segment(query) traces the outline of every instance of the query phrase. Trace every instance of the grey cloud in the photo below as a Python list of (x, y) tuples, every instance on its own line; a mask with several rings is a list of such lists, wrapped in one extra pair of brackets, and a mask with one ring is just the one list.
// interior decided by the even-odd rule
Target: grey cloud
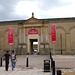
[(0, 20), (7, 20), (14, 19), (18, 19), (18, 17), (14, 14), (15, 10), (14, 10), (16, 5), (19, 0), (0, 0), (0, 4), (3, 9), (0, 10)]
[(24, 19), (28, 17), (27, 15), (23, 16), (18, 16), (20, 15), (15, 14), (15, 8), (18, 2), (21, 1), (35, 1), (39, 2), (38, 5), (39, 8), (44, 11), (51, 10), (53, 8), (58, 7), (64, 5), (59, 1), (61, 0), (0, 0), (0, 7), (1, 5), (0, 12), (0, 20), (13, 20), (17, 19), (15, 20)]
[[(39, 7), (43, 10), (50, 10), (54, 8), (55, 8), (62, 6), (67, 4), (65, 2), (64, 4), (60, 1), (62, 0), (39, 0), (41, 4)], [(42, 6), (41, 7), (41, 5), (42, 5)]]

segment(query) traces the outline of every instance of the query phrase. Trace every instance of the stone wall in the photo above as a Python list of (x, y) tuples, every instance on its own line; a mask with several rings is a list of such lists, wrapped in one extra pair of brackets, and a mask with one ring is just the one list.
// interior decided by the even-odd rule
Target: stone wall
[[(12, 24), (14, 23), (8, 24), (0, 24), (0, 51), (4, 51), (5, 52), (7, 50), (11, 51), (10, 50), (10, 46), (8, 44), (8, 28), (11, 27), (13, 28), (14, 32), (14, 39), (13, 37), (14, 43), (13, 41), (14, 45), (12, 47), (11, 45), (11, 50), (16, 50), (17, 54), (27, 54), (28, 48), (27, 49), (28, 45), (27, 43), (28, 35), (28, 31), (31, 29), (36, 29), (39, 33), (39, 43), (41, 46), (41, 43), (48, 43), (48, 48), (47, 46), (44, 48), (39, 47), (39, 51), (40, 49), (39, 53), (42, 54), (49, 54), (50, 49), (51, 50), (53, 54), (53, 45), (51, 41), (51, 27), (54, 23), (56, 26), (56, 37), (55, 52), (57, 54), (61, 54), (61, 50), (62, 52), (62, 54), (75, 54), (75, 21), (64, 21), (66, 20), (62, 21), (52, 21), (44, 22), (38, 19), (32, 18), (33, 19), (29, 19), (25, 21), (25, 22), (21, 24), (18, 23), (14, 24), (16, 23)], [(26, 45), (26, 47), (23, 46)]]
[(17, 31), (17, 24), (0, 24), (0, 52), (2, 50), (3, 51), (2, 56), (5, 52), (5, 51), (9, 50), (10, 52), (10, 46), (8, 44), (8, 29), (9, 27), (13, 28), (13, 46), (11, 46), (11, 50), (16, 50), (17, 46), (17, 43), (18, 39), (17, 41), (18, 36)]

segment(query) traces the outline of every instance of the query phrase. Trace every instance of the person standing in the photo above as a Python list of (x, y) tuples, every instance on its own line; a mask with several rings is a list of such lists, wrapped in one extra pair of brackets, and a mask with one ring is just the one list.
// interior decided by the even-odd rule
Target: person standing
[(5, 70), (8, 71), (9, 62), (10, 56), (9, 51), (6, 51), (5, 55), (4, 53), (4, 57), (3, 60), (5, 60)]
[(15, 68), (17, 59), (16, 58), (16, 53), (15, 55), (14, 51), (12, 51), (11, 57), (12, 69), (13, 70)]

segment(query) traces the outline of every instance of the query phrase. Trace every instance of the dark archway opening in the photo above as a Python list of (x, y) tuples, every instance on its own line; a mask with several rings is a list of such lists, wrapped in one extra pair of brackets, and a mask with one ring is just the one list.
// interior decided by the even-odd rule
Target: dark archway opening
[(36, 39), (30, 39), (30, 50), (31, 54), (37, 54), (38, 52), (38, 40)]

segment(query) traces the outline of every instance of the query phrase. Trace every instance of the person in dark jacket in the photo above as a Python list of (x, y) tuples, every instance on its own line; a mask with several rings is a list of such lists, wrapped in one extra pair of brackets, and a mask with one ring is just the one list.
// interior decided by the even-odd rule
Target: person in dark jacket
[(9, 62), (10, 56), (9, 51), (6, 51), (5, 55), (4, 53), (4, 57), (3, 60), (5, 60), (5, 70), (8, 71)]

